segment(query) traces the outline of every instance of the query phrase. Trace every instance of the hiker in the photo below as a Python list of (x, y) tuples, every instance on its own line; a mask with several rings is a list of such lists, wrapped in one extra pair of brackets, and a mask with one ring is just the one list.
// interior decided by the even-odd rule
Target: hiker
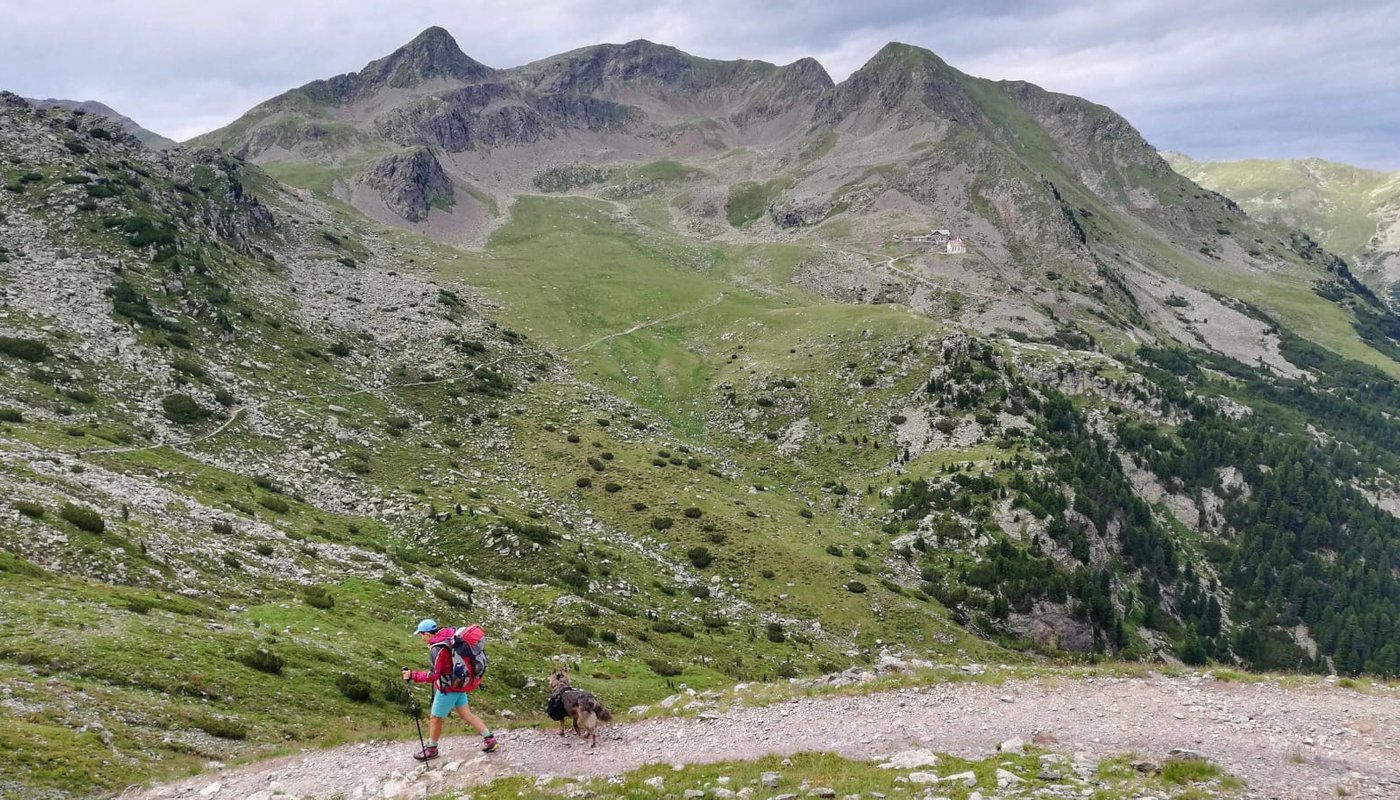
[(460, 676), (453, 677), (453, 653), (450, 645), (454, 632), (453, 628), (440, 628), (434, 619), (422, 619), (414, 632), (430, 650), (431, 671), (413, 671), (405, 668), (402, 673), (403, 680), (417, 683), (433, 683), (435, 691), (430, 710), (429, 729), (429, 740), (414, 757), (422, 762), (438, 757), (438, 744), (445, 719), (454, 709), (460, 718), (475, 729), (483, 738), (482, 752), (490, 753), (498, 748), (497, 740), (482, 720), (469, 709), (469, 692), (476, 688), (476, 681), (469, 682)]

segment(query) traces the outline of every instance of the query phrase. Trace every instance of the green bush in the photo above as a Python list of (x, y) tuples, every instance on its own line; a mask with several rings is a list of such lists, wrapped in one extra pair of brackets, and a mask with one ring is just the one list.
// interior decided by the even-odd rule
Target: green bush
[(671, 620), (655, 620), (651, 626), (653, 630), (659, 633), (676, 633), (686, 638), (694, 639), (694, 632), (689, 627)]
[(150, 601), (139, 597), (132, 597), (125, 600), (125, 606), (128, 611), (140, 615), (146, 615), (154, 605)]
[(868, 587), (863, 583), (859, 581), (852, 580), (846, 584), (845, 588), (852, 593), (861, 594), (868, 591)]
[(844, 552), (840, 546), (835, 544), (828, 544), (825, 549), (827, 553), (833, 556), (840, 557), (844, 556)]
[(674, 522), (672, 518), (668, 517), (655, 517), (650, 521), (650, 526), (657, 531), (664, 531), (670, 529)]
[(212, 531), (223, 536), (228, 536), (234, 534), (234, 527), (231, 521), (219, 519), (212, 523)]
[(41, 519), (45, 514), (46, 510), (42, 504), (35, 502), (20, 500), (12, 501), (12, 507), (23, 515), (32, 519)]
[(100, 513), (91, 508), (67, 502), (60, 510), (60, 516), (81, 530), (99, 534), (105, 531), (105, 521)]
[(342, 695), (355, 702), (368, 702), (371, 698), (371, 686), (360, 677), (346, 673), (341, 673), (336, 680), (336, 686)]
[(264, 648), (257, 648), (243, 654), (239, 659), (243, 664), (251, 668), (268, 674), (281, 675), (284, 665), (284, 659), (274, 652)]
[(24, 419), (22, 411), (7, 407), (0, 407), (0, 422), (11, 423), (23, 423)]
[(319, 609), (331, 609), (335, 604), (335, 600), (332, 594), (325, 587), (319, 586), (307, 586), (302, 589), (301, 595), (303, 600), (306, 604)]
[(697, 507), (688, 507), (683, 510), (684, 516), (691, 519), (697, 519), (701, 517), (703, 513), (701, 509)]
[(165, 416), (171, 421), (178, 424), (193, 424), (201, 422), (211, 416), (211, 412), (203, 407), (189, 395), (177, 393), (166, 396), (162, 401), (162, 406)]
[(0, 336), (0, 353), (33, 363), (44, 362), (54, 354), (47, 344), (40, 340), (17, 337)]
[(260, 555), (266, 557), (270, 557), (274, 554), (275, 550), (272, 545), (265, 543), (258, 543), (254, 549)]
[(786, 634), (781, 623), (771, 622), (766, 625), (765, 633), (768, 640), (774, 643), (782, 643), (786, 641)]
[(588, 629), (580, 626), (575, 626), (566, 629), (563, 634), (563, 638), (568, 644), (579, 647), (584, 648), (588, 647), (590, 643), (590, 635)]
[(258, 504), (276, 513), (287, 513), (290, 509), (289, 504), (282, 498), (270, 495), (263, 495), (258, 498)]
[(579, 488), (587, 488), (591, 486), (591, 479), (585, 477), (581, 477), (576, 480), (575, 484)]
[(233, 720), (211, 716), (203, 716), (194, 720), (192, 724), (197, 728), (217, 738), (232, 740), (242, 740), (247, 737), (247, 727)]
[(440, 587), (433, 587), (432, 594), (452, 608), (470, 608), (472, 605), (471, 600), (463, 597)]
[(682, 674), (683, 668), (678, 664), (658, 658), (651, 658), (646, 661), (649, 668), (658, 675), (665, 677), (674, 677)]
[(687, 552), (687, 556), (693, 566), (699, 569), (707, 568), (713, 561), (713, 556), (709, 550), (703, 546), (693, 546)]
[(614, 482), (609, 482), (604, 485), (605, 491), (609, 493), (615, 493), (622, 490), (622, 485)]
[(202, 378), (206, 376), (206, 371), (202, 364), (190, 358), (176, 358), (170, 364), (171, 368), (176, 372), (196, 378)]

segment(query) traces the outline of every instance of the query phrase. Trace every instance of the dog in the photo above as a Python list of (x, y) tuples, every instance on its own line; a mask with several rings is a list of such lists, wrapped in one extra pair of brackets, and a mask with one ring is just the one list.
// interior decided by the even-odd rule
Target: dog
[(568, 673), (563, 670), (557, 670), (550, 675), (551, 696), (546, 711), (551, 718), (560, 722), (560, 737), (566, 734), (566, 720), (572, 719), (575, 734), (591, 741), (590, 747), (597, 747), (597, 729), (600, 722), (612, 722), (612, 715), (609, 709), (601, 703), (595, 695), (590, 692), (572, 688)]

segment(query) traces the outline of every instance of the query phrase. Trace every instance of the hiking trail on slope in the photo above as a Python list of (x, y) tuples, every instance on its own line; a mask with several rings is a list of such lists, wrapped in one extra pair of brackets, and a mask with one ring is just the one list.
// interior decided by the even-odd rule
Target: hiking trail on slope
[(740, 707), (698, 717), (665, 717), (605, 726), (596, 750), (577, 737), (559, 738), (556, 727), (501, 729), (502, 751), (483, 756), (477, 736), (446, 736), (441, 758), (424, 770), (409, 757), (417, 742), (375, 741), (315, 751), (204, 775), (149, 789), (132, 788), (120, 800), (191, 798), (202, 800), (288, 800), (292, 798), (415, 798), (467, 788), (496, 778), (516, 775), (586, 777), (618, 774), (652, 763), (694, 763), (751, 759), (770, 754), (822, 751), (865, 760), (920, 747), (976, 760), (994, 753), (999, 743), (1018, 736), (1053, 752), (1098, 759), (1136, 753), (1158, 762), (1173, 748), (1191, 749), (1245, 782), (1241, 797), (1300, 800), (1337, 796), (1342, 786), (1350, 797), (1400, 798), (1400, 688), (1379, 685), (1359, 691), (1328, 683), (1286, 689), (1275, 683), (1218, 681), (1208, 675), (1154, 676), (1143, 678), (1098, 677), (1009, 681), (998, 686), (975, 683), (945, 683), (860, 695), (797, 698), (769, 706)]

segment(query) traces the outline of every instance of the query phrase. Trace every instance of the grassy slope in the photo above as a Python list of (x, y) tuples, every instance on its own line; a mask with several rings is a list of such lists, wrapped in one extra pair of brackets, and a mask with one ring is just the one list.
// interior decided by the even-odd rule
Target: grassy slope
[(1352, 257), (1362, 250), (1376, 232), (1376, 214), (1380, 208), (1400, 202), (1400, 176), (1317, 160), (1246, 160), (1226, 162), (1201, 162), (1175, 157), (1169, 160), (1178, 171), (1204, 186), (1232, 198), (1253, 215), (1294, 225), (1313, 233), (1324, 246)]
[[(625, 398), (656, 427), (642, 432), (585, 386), (545, 383), (503, 398), (473, 397), (469, 410), (486, 418), (478, 428), (442, 422), (461, 410), (444, 384), (369, 395), (338, 392), (358, 379), (348, 365), (285, 355), (327, 344), (289, 326), (262, 325), (241, 335), (246, 357), (280, 365), (240, 376), (272, 394), (259, 413), (298, 430), (288, 441), (259, 437), (241, 419), (183, 453), (164, 448), (109, 453), (113, 443), (145, 444), (138, 419), (99, 396), (82, 437), (64, 420), (33, 419), (3, 428), (10, 440), (154, 482), (233, 517), (236, 528), (201, 561), (167, 561), (161, 541), (209, 541), (208, 528), (178, 511), (166, 520), (138, 510), (121, 520), (100, 495), (89, 500), (107, 512), (108, 531), (89, 535), (56, 518), (55, 506), (21, 529), (66, 532), (75, 558), (97, 559), (129, 574), (166, 575), (193, 567), (203, 591), (187, 599), (158, 588), (128, 588), (38, 573), (17, 559), (4, 571), (6, 628), (0, 647), (17, 703), (7, 736), (26, 785), (66, 791), (112, 790), (141, 777), (190, 770), (206, 759), (265, 753), (287, 741), (332, 741), (403, 724), (378, 679), (421, 656), (402, 631), (424, 612), (451, 620), (460, 616), (410, 584), (454, 572), (477, 584), (489, 629), (516, 632), (491, 644), (499, 676), (480, 698), (487, 714), (506, 706), (528, 715), (543, 699), (527, 680), (561, 658), (578, 661), (620, 706), (657, 700), (671, 690), (646, 659), (675, 663), (693, 688), (773, 676), (786, 661), (799, 673), (845, 666), (849, 648), (868, 658), (877, 640), (910, 642), (922, 649), (988, 656), (995, 651), (948, 622), (935, 602), (892, 594), (876, 582), (888, 551), (870, 538), (871, 523), (834, 507), (817, 485), (836, 458), (874, 477), (888, 460), (868, 448), (796, 462), (778, 455), (771, 440), (708, 428), (717, 383), (780, 375), (796, 381), (828, 428), (878, 429), (830, 378), (849, 360), (868, 361), (872, 347), (827, 342), (832, 330), (871, 330), (877, 349), (936, 331), (936, 324), (893, 309), (837, 307), (779, 288), (757, 294), (738, 289), (731, 280), (780, 284), (802, 251), (793, 247), (693, 248), (653, 232), (618, 225), (595, 203), (526, 200), (485, 255), (462, 255), (399, 233), (385, 233), (449, 275), (465, 277), (508, 304), (501, 321), (554, 349), (585, 348), (564, 355), (582, 377)], [(370, 436), (364, 485), (411, 502), (479, 510), (420, 528), (416, 543), (364, 516), (327, 514), (288, 495), (286, 512), (261, 506), (270, 495), (250, 479), (197, 461), (233, 452), (273, 464), (301, 437), (314, 452), (326, 447), (312, 421), (333, 402), (343, 423)], [(561, 586), (535, 583), (570, 561), (575, 547), (593, 563), (592, 580), (638, 592), (621, 610), (653, 609), (696, 634), (656, 633), (649, 619), (587, 604), (560, 607)], [(570, 541), (508, 558), (492, 545), (491, 530), (535, 513)], [(829, 556), (827, 544), (868, 546), (872, 594), (858, 596), (840, 589), (858, 573), (854, 556)], [(530, 477), (524, 482), (481, 448), (489, 437), (504, 437)], [(374, 685), (370, 703), (352, 703), (333, 688), (342, 673), (364, 676)], [(28, 406), (48, 407), (53, 396), (13, 371), (4, 380)], [(279, 677), (240, 663), (255, 647), (267, 647), (287, 660)], [(93, 733), (78, 730), (95, 712), (111, 734), (116, 760), (92, 752)], [(306, 605), (298, 593), (302, 581), (327, 586), (337, 603), (329, 612)], [(638, 325), (637, 307), (673, 320), (604, 342), (599, 335)], [(696, 602), (686, 587), (719, 575), (726, 597)], [(11, 474), (47, 491), (82, 489), (48, 474)], [(566, 644), (549, 624), (592, 627), (588, 645)], [(308, 573), (299, 581), (286, 582), (267, 571), (283, 556)], [(716, 560), (703, 571), (690, 567), (683, 551), (708, 546)], [(769, 642), (763, 625), (774, 618), (796, 623), (783, 642)], [(384, 435), (385, 418), (406, 412), (416, 423), (402, 434)], [(702, 464), (652, 466), (662, 448)], [(614, 265), (600, 284), (582, 273), (599, 259)], [(605, 449), (615, 456), (596, 474), (584, 459)], [(76, 620), (99, 635), (56, 637)], [(793, 636), (816, 622), (837, 638)], [(595, 520), (588, 534), (567, 533), (584, 515)], [(626, 540), (652, 541), (654, 553), (635, 553)], [(676, 521), (663, 533), (649, 523), (663, 513)], [(768, 428), (794, 416), (772, 411)], [(600, 488), (606, 480), (624, 485), (615, 495)], [(569, 430), (586, 431), (579, 444), (566, 441)], [(463, 479), (472, 468), (488, 471), (480, 480)], [(160, 334), (140, 333), (159, 352)], [(186, 358), (213, 355), (200, 344)]]

